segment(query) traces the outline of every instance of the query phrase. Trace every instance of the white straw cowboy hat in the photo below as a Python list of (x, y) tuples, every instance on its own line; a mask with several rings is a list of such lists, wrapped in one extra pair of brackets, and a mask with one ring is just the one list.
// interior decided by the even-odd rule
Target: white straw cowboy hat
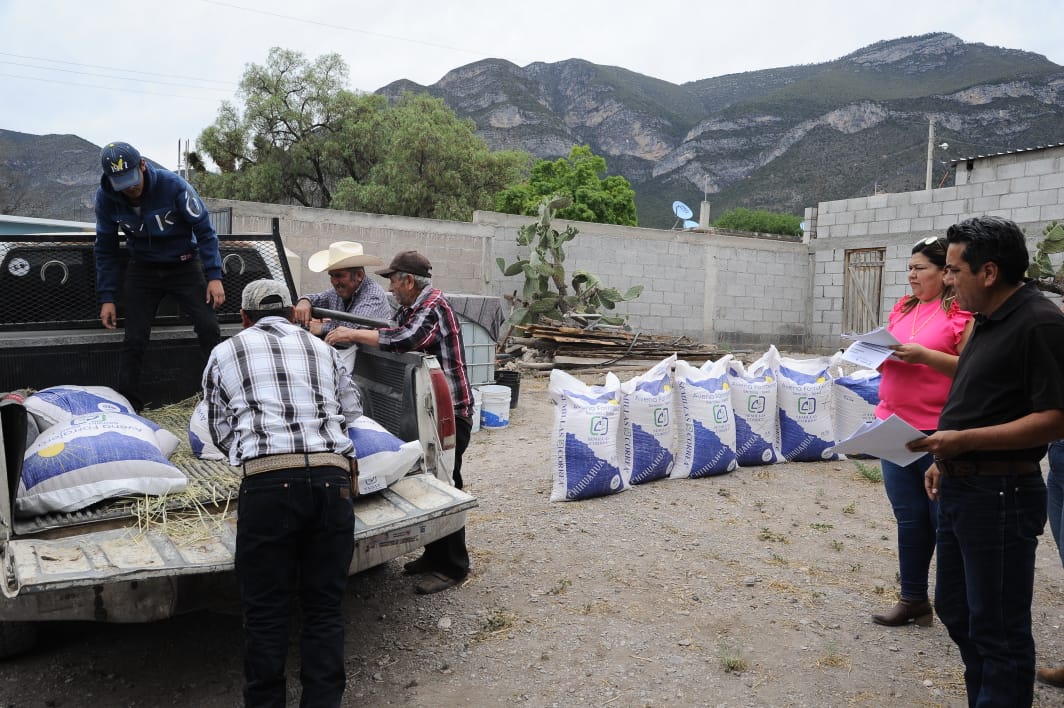
[(339, 241), (331, 244), (327, 250), (320, 251), (312, 255), (308, 260), (308, 268), (313, 272), (320, 272), (338, 269), (379, 265), (383, 265), (383, 260), (377, 257), (363, 253), (363, 248), (360, 243), (349, 241)]

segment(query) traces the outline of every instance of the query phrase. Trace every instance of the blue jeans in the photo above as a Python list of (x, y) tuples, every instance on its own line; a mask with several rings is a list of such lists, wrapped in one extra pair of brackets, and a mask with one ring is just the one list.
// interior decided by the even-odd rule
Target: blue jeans
[(1035, 647), (1031, 629), (1031, 611), (1036, 546), (1046, 520), (1046, 487), (1040, 474), (999, 476), (942, 476), (939, 483), (940, 499), (935, 609), (963, 658), (968, 701), (970, 707), (1031, 706), (1035, 668)]
[(1064, 564), (1064, 549), (1062, 545), (1061, 533), (1064, 528), (1064, 440), (1051, 443), (1049, 447), (1048, 456), (1050, 469), (1047, 478), (1047, 496), (1048, 518), (1051, 532), (1058, 549), (1062, 564)]
[(898, 525), (897, 535), (902, 599), (919, 601), (928, 599), (928, 577), (931, 560), (935, 550), (938, 519), (938, 503), (929, 499), (924, 486), (924, 474), (933, 460), (932, 455), (926, 455), (904, 467), (881, 459), (881, 464), (885, 489)]
[(128, 399), (138, 412), (145, 405), (140, 386), (143, 357), (149, 344), (153, 320), (164, 296), (169, 295), (177, 302), (182, 312), (191, 319), (202, 353), (202, 369), (211, 351), (220, 341), (220, 328), (215, 311), (206, 302), (206, 279), (200, 260), (192, 260), (178, 264), (161, 266), (130, 261), (126, 267), (123, 302), (124, 322), (124, 340), (119, 362), (118, 391)]
[(301, 661), (302, 706), (339, 706), (346, 682), (344, 662), (344, 622), (341, 608), (354, 548), (354, 518), (348, 473), (330, 466), (272, 471), (243, 479), (239, 495), (235, 564), (244, 615), (245, 643), (245, 705), (284, 708), (286, 701), (285, 665), (288, 651), (290, 613), (293, 598), (298, 598), (302, 616)]

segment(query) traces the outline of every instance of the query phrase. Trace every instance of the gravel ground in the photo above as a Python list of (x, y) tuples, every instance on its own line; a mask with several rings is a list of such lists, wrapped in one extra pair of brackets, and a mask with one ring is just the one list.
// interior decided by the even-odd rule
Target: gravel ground
[[(966, 706), (959, 655), (939, 622), (928, 628), (884, 628), (871, 623), (870, 614), (890, 608), (897, 593), (895, 526), (881, 483), (869, 481), (854, 462), (787, 463), (698, 480), (660, 480), (613, 496), (574, 503), (549, 503), (552, 413), (544, 378), (525, 377), (508, 427), (474, 434), (463, 474), (481, 505), (470, 513), (467, 533), (475, 570), (460, 589), (418, 597), (399, 560), (352, 578), (346, 603), (349, 706), (941, 706)], [(0, 706), (231, 706), (240, 702), (240, 621), (234, 613), (198, 613), (155, 624), (130, 626), (58, 623), (47, 627), (39, 650), (0, 665)], [(1048, 531), (1039, 547), (1034, 611), (1040, 665), (1064, 663), (1064, 574)], [(1064, 690), (1036, 686), (1036, 706), (1064, 706)], [(293, 652), (290, 687), (293, 706), (298, 704), (298, 659)]]

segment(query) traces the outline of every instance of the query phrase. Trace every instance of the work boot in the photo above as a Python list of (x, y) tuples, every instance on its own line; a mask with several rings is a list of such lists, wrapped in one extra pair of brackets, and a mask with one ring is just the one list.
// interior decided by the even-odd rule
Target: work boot
[(1037, 669), (1037, 679), (1042, 683), (1057, 687), (1064, 688), (1064, 666), (1048, 669)]
[(451, 577), (439, 572), (433, 572), (425, 579), (415, 585), (415, 591), (419, 594), (432, 594), (458, 585), (463, 579)]
[(412, 561), (406, 562), (403, 567), (404, 574), (411, 575), (417, 575), (432, 572), (433, 568), (426, 555), (422, 555), (422, 556)]
[(914, 622), (917, 626), (931, 626), (933, 616), (931, 604), (928, 600), (907, 600), (902, 597), (889, 613), (873, 615), (873, 621), (877, 624), (885, 626), (901, 626)]

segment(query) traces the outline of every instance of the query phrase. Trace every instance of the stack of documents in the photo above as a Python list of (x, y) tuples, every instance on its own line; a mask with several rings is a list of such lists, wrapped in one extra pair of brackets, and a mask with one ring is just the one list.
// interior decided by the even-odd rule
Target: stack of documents
[(835, 452), (846, 454), (864, 454), (887, 460), (899, 466), (907, 466), (927, 453), (909, 451), (905, 446), (909, 442), (927, 437), (924, 433), (916, 429), (893, 413), (889, 418), (882, 420), (875, 420), (865, 424), (846, 440), (838, 442), (835, 446)]

